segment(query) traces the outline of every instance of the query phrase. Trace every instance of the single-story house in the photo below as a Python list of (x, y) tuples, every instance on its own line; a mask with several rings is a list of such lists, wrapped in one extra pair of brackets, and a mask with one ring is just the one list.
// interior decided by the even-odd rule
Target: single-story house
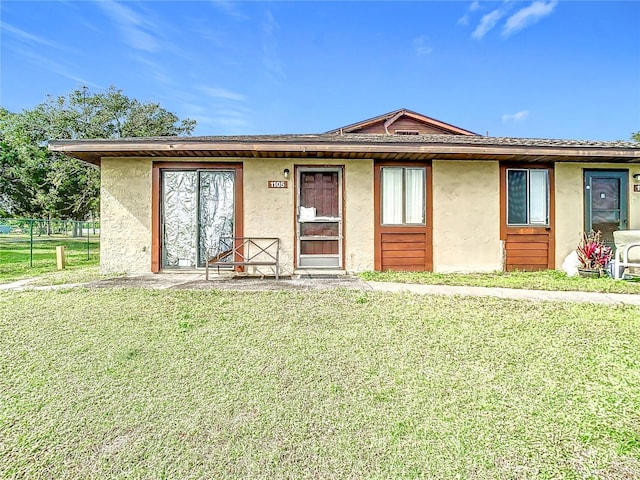
[(402, 109), (320, 134), (135, 138), (51, 141), (49, 148), (101, 167), (101, 271), (106, 272), (153, 272), (200, 269), (217, 248), (219, 237), (279, 237), (281, 270), (285, 273), (338, 271), (395, 270), (450, 272), (558, 269), (566, 255), (575, 249), (582, 231), (601, 230), (607, 240), (616, 229), (640, 229), (640, 143), (617, 141), (590, 141), (486, 137), (406, 109)]

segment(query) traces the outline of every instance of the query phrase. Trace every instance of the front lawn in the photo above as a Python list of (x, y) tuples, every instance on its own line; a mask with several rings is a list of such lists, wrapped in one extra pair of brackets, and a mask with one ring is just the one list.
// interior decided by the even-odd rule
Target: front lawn
[(460, 273), (398, 272), (393, 271), (377, 272), (363, 272), (360, 277), (369, 281), (409, 283), (436, 285), (454, 285), (542, 290), (561, 291), (578, 291), (612, 293), (640, 294), (640, 282), (636, 281), (616, 280), (608, 277), (604, 278), (592, 278), (570, 277), (563, 272), (552, 270), (535, 272), (503, 272), (458, 274)]
[(56, 256), (56, 246), (65, 246), (66, 271), (70, 271), (91, 266), (97, 266), (99, 261), (99, 237), (92, 237), (88, 243), (87, 238), (77, 238), (57, 236), (50, 236), (34, 237), (33, 249), (28, 235), (0, 235), (0, 283), (6, 283), (21, 279), (34, 277), (57, 271)]
[(397, 294), (343, 290), (300, 292), (242, 292), (121, 289), (76, 289), (40, 292), (0, 292), (0, 478), (65, 479), (142, 478), (454, 478), (495, 479), (534, 478), (639, 478), (640, 470), (640, 308)]

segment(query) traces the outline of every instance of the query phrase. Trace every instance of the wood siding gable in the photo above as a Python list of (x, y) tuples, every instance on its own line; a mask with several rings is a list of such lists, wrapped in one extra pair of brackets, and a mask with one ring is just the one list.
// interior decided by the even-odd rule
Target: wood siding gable
[(333, 130), (326, 133), (346, 133), (369, 134), (423, 135), (428, 134), (467, 135), (477, 135), (472, 132), (406, 109), (399, 110)]

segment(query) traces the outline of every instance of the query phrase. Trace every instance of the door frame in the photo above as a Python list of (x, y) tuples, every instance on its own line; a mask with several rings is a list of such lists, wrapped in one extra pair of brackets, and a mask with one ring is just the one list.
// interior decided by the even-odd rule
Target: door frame
[(623, 211), (625, 216), (624, 221), (625, 225), (620, 225), (621, 229), (629, 229), (629, 169), (583, 169), (583, 223), (584, 231), (587, 232), (591, 230), (592, 208), (591, 196), (588, 192), (591, 186), (588, 180), (594, 177), (607, 178), (619, 178), (621, 182), (620, 185), (621, 187), (619, 195), (620, 199), (621, 224)]
[(234, 236), (243, 237), (243, 163), (198, 162), (155, 161), (152, 165), (151, 225), (151, 273), (159, 273), (162, 269), (162, 200), (161, 171), (165, 169), (174, 171), (187, 170), (219, 170), (234, 171), (235, 177), (234, 218)]
[[(329, 165), (331, 164), (315, 165), (294, 165), (294, 210), (293, 214), (294, 230), (294, 268), (317, 269), (344, 269), (345, 263), (345, 208), (344, 165)], [(300, 234), (299, 211), (300, 203), (301, 173), (307, 173), (310, 172), (338, 172), (338, 199), (339, 205), (338, 210), (340, 214), (339, 229), (338, 252), (338, 266), (300, 266)]]

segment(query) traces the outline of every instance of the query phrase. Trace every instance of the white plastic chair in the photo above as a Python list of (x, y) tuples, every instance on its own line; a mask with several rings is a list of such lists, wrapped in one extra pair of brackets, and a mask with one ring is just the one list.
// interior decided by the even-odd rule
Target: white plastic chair
[(614, 260), (614, 279), (623, 279), (625, 270), (630, 267), (635, 268), (640, 268), (640, 230), (621, 230), (612, 232), (616, 249)]

